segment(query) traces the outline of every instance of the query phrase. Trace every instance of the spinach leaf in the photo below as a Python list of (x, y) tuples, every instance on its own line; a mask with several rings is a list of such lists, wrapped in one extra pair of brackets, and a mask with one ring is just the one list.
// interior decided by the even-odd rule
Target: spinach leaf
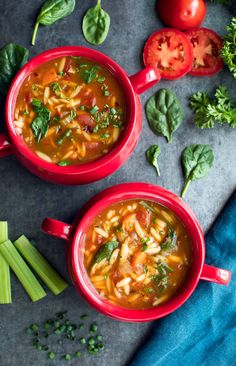
[(117, 241), (111, 241), (105, 244), (101, 247), (100, 248), (96, 254), (94, 260), (95, 263), (99, 263), (100, 262), (105, 258), (108, 260), (109, 260), (113, 252), (118, 246), (119, 245)]
[(165, 251), (170, 251), (175, 249), (177, 241), (177, 236), (175, 231), (173, 230), (169, 230), (168, 234), (165, 240), (161, 245), (161, 249)]
[(75, 5), (75, 0), (46, 0), (43, 5), (40, 11), (36, 21), (32, 38), (32, 45), (35, 45), (36, 36), (37, 34), (38, 28), (40, 24), (47, 26), (48, 26), (65, 17), (69, 15), (74, 11)]
[(160, 172), (158, 164), (158, 158), (161, 152), (161, 150), (159, 146), (157, 145), (151, 145), (146, 151), (146, 157), (149, 163), (155, 167), (157, 172), (158, 176), (160, 176)]
[(26, 48), (16, 44), (11, 43), (0, 49), (0, 90), (3, 95), (6, 95), (12, 80), (15, 75), (20, 69), (28, 60), (29, 52)]
[(97, 45), (102, 44), (105, 40), (108, 34), (110, 26), (110, 18), (109, 14), (104, 11), (101, 6), (101, 0), (97, 0), (97, 6), (89, 8), (85, 15), (83, 19), (82, 27), (83, 33), (85, 38), (89, 43)]
[(190, 182), (201, 178), (207, 175), (209, 171), (213, 164), (214, 159), (214, 155), (213, 151), (209, 145), (199, 144), (195, 145), (191, 145), (185, 148), (182, 153), (182, 163), (186, 180), (186, 182), (182, 191), (181, 196), (184, 197), (190, 183)]
[(32, 101), (32, 106), (37, 116), (36, 117), (32, 122), (30, 126), (33, 132), (35, 139), (37, 139), (37, 142), (41, 142), (39, 141), (46, 135), (48, 128), (50, 120), (50, 111), (45, 107), (41, 101), (34, 99)]
[(176, 131), (182, 122), (184, 117), (184, 111), (182, 106), (179, 100), (174, 93), (167, 89), (161, 89), (151, 97), (148, 101), (146, 105), (146, 113), (149, 124), (153, 131), (157, 134), (164, 135), (162, 136), (166, 137), (168, 142), (172, 142), (172, 135), (174, 131)]

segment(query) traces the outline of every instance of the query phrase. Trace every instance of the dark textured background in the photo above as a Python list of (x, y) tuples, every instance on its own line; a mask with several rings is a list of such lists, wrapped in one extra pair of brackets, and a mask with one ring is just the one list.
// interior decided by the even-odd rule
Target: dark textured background
[[(24, 232), (28, 237), (36, 239), (42, 252), (69, 281), (65, 263), (65, 245), (63, 241), (47, 237), (40, 230), (41, 221), (46, 215), (70, 222), (78, 209), (94, 194), (111, 185), (127, 181), (144, 181), (158, 184), (179, 194), (184, 182), (180, 166), (180, 155), (183, 148), (189, 143), (211, 143), (215, 153), (214, 167), (205, 179), (191, 184), (186, 200), (196, 214), (204, 230), (207, 230), (235, 187), (236, 177), (236, 131), (225, 127), (217, 127), (213, 130), (203, 131), (196, 129), (193, 124), (191, 111), (187, 108), (188, 96), (193, 92), (204, 89), (210, 91), (222, 82), (228, 85), (234, 94), (236, 82), (226, 69), (218, 75), (203, 79), (187, 77), (175, 82), (161, 82), (160, 87), (170, 87), (181, 98), (186, 110), (186, 117), (184, 123), (175, 134), (172, 145), (168, 145), (163, 138), (155, 136), (150, 130), (144, 116), (142, 133), (138, 146), (129, 161), (115, 174), (97, 183), (83, 186), (71, 187), (56, 186), (40, 180), (27, 171), (12, 157), (5, 158), (0, 161), (0, 219), (10, 221), (10, 234), (12, 239)], [(24, 328), (30, 323), (46, 319), (57, 311), (67, 308), (75, 321), (80, 313), (89, 313), (91, 320), (98, 323), (102, 332), (105, 336), (106, 350), (96, 358), (85, 353), (79, 362), (71, 362), (70, 365), (81, 365), (120, 366), (125, 365), (137, 347), (142, 344), (150, 328), (151, 324), (128, 324), (116, 322), (101, 315), (92, 309), (81, 299), (72, 286), (57, 298), (49, 293), (46, 298), (37, 303), (32, 303), (19, 283), (12, 274), (12, 283), (13, 305), (0, 307), (0, 366), (40, 366), (51, 364), (62, 365), (64, 361), (48, 362), (45, 354), (36, 352), (30, 345), (29, 338), (24, 335)], [(30, 48), (31, 57), (51, 47), (66, 45), (88, 45), (83, 38), (81, 31), (81, 18), (87, 8), (93, 5), (95, 1), (78, 1), (75, 12), (69, 17), (50, 27), (40, 27), (36, 47), (31, 48), (30, 43), (34, 18), (42, 2), (41, 0), (0, 0), (0, 47), (9, 42), (18, 43)], [(142, 67), (141, 54), (144, 42), (151, 33), (161, 27), (154, 10), (155, 0), (103, 0), (103, 6), (111, 16), (111, 28), (107, 40), (98, 49), (110, 56), (126, 69), (129, 74), (135, 73)], [(207, 17), (204, 25), (224, 34), (224, 28), (231, 16), (227, 9), (219, 5), (209, 5)], [(155, 171), (145, 162), (144, 151), (151, 143), (158, 143), (162, 149), (160, 161), (161, 177), (157, 178)], [(143, 104), (152, 93), (157, 90), (157, 86), (142, 95)]]

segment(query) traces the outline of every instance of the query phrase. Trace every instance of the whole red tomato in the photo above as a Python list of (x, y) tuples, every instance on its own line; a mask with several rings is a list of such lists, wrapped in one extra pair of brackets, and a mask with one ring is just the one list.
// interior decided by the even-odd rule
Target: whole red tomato
[(180, 30), (187, 30), (195, 27), (199, 27), (203, 21), (205, 17), (206, 13), (206, 6), (204, 0), (157, 0), (157, 9), (158, 15), (162, 22), (167, 25)]

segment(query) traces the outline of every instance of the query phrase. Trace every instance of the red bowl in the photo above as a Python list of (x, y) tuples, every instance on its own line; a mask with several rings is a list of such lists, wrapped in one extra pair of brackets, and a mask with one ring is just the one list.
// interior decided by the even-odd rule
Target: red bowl
[[(0, 156), (5, 156), (11, 154), (15, 154), (21, 163), (34, 174), (41, 178), (54, 183), (69, 184), (83, 184), (99, 180), (114, 172), (126, 161), (133, 151), (137, 143), (141, 131), (142, 123), (142, 110), (139, 95), (160, 80), (160, 75), (158, 70), (152, 67), (148, 67), (137, 73), (129, 77), (123, 69), (115, 62), (107, 56), (99, 52), (92, 49), (76, 46), (67, 46), (49, 50), (31, 59), (20, 71), (16, 76), (12, 83), (7, 97), (5, 111), (7, 134), (0, 135)], [(28, 148), (21, 137), (17, 135), (13, 123), (15, 106), (20, 87), (28, 75), (36, 68), (43, 63), (56, 58), (70, 55), (73, 56), (79, 56), (87, 58), (102, 65), (112, 73), (119, 82), (125, 96), (127, 112), (126, 128), (121, 139), (111, 152), (95, 161), (81, 165), (63, 167), (44, 161)]]
[[(229, 271), (210, 266), (205, 263), (205, 246), (204, 235), (198, 222), (190, 208), (177, 196), (171, 192), (160, 187), (144, 183), (126, 183), (109, 188), (92, 198), (77, 216), (72, 225), (48, 218), (43, 221), (42, 228), (47, 234), (62, 238), (67, 240), (67, 260), (68, 268), (73, 284), (86, 300), (99, 311), (115, 319), (125, 321), (140, 322), (149, 321), (163, 317), (174, 311), (182, 305), (192, 294), (201, 279), (225, 285), (229, 283), (231, 275)], [(171, 299), (165, 304), (152, 308), (141, 310), (136, 310), (119, 307), (110, 303), (98, 294), (90, 280), (83, 262), (83, 246), (85, 236), (92, 220), (103, 210), (116, 202), (136, 198), (151, 200), (158, 202), (173, 211), (183, 222), (192, 240), (193, 259), (189, 275), (182, 289)]]

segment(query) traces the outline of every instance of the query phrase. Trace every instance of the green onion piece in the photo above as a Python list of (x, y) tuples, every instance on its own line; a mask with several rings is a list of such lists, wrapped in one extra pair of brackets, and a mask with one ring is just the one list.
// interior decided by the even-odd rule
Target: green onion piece
[[(12, 303), (11, 292), (10, 272), (10, 268), (8, 264), (2, 255), (0, 253), (0, 304), (8, 304)], [(0, 224), (0, 244), (5, 241), (8, 240), (8, 225), (6, 221), (1, 221)]]
[(8, 263), (11, 268), (14, 272), (30, 297), (32, 301), (36, 301), (46, 296), (46, 293), (38, 281), (25, 262), (11, 241), (9, 239), (0, 245), (0, 252)]
[(24, 235), (20, 236), (14, 243), (15, 246), (20, 253), (34, 270), (53, 293), (56, 295), (60, 294), (68, 285), (64, 280), (54, 269), (41, 254), (30, 242)]

